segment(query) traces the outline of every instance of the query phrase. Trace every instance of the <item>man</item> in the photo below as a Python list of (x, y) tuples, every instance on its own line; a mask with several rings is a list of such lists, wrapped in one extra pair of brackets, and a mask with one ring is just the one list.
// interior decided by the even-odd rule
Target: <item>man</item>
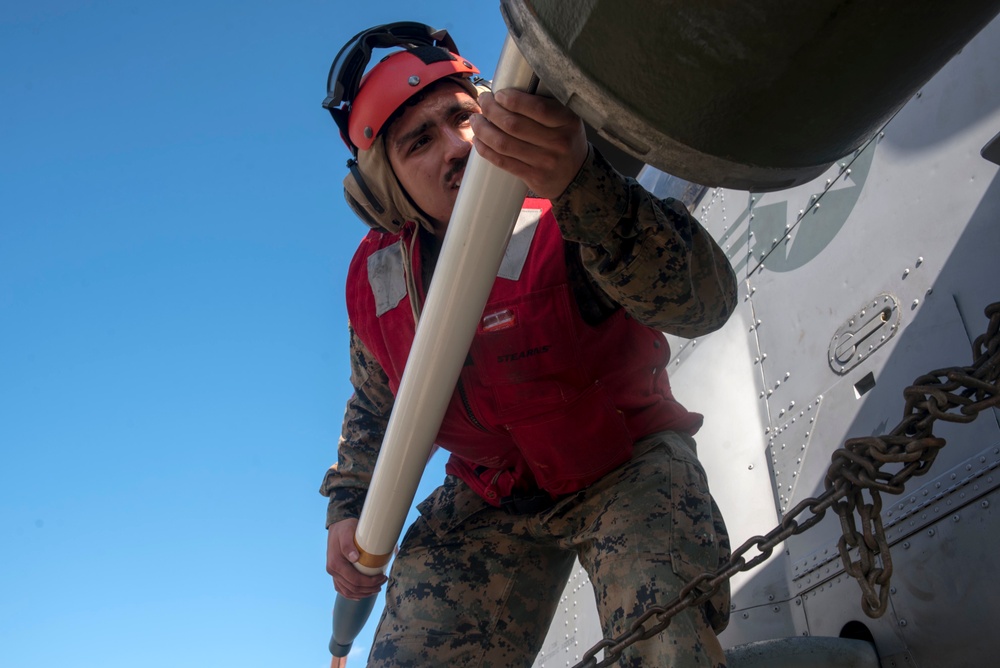
[[(674, 400), (664, 369), (669, 353), (662, 331), (694, 338), (724, 325), (735, 305), (735, 275), (721, 250), (678, 201), (655, 199), (633, 180), (622, 177), (588, 144), (581, 120), (556, 101), (511, 90), (480, 93), (470, 79), (479, 71), (459, 55), (448, 35), (417, 24), (391, 24), (360, 33), (335, 59), (326, 102), (353, 154), (344, 192), (359, 216), (373, 228), (352, 260), (347, 287), (354, 394), (347, 405), (337, 463), (326, 475), (320, 492), (329, 497), (327, 569), (339, 593), (355, 600), (378, 593), (386, 578), (361, 575), (351, 564), (358, 559), (354, 532), (433, 269), (471, 150), (523, 180), (531, 191), (522, 211), (528, 241), (509, 254), (496, 280), (436, 442), (451, 452), (445, 482), (419, 507), (421, 515), (404, 536), (388, 579), (385, 611), (368, 661), (373, 666), (531, 666), (575, 559), (589, 572), (605, 635), (618, 635), (651, 605), (668, 603), (687, 581), (728, 557), (728, 537), (696, 456), (693, 436), (703, 420)], [(678, 615), (663, 634), (636, 644), (623, 654), (622, 666), (721, 666), (725, 660), (715, 635), (728, 621), (728, 591), (722, 591), (702, 608)], [(360, 79), (373, 47), (401, 46)]]

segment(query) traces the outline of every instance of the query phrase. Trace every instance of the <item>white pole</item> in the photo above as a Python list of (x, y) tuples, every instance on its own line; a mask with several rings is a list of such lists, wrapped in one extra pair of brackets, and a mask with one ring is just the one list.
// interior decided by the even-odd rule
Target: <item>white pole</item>
[[(383, 572), (396, 544), (445, 413), (499, 268), (527, 189), (519, 179), (485, 161), (473, 150), (456, 200), (434, 276), (399, 387), (377, 463), (354, 538), (362, 559), (355, 565), (364, 573), (375, 574)], [(508, 88), (528, 89), (534, 74), (508, 34), (500, 56), (493, 85), (496, 90)]]
[[(472, 150), (445, 237), (435, 273), (408, 358), (354, 538), (361, 558), (355, 565), (361, 572), (371, 575), (383, 572), (392, 554), (468, 352), (477, 325), (496, 276), (527, 189), (519, 179), (485, 161)], [(334, 657), (345, 657), (372, 610), (374, 596), (356, 602), (338, 595), (335, 606), (330, 650)], [(527, 90), (534, 74), (508, 34), (495, 72), (494, 89), (513, 88)]]
[[(354, 567), (372, 576), (384, 572), (395, 547), (445, 413), (488, 298), (528, 187), (519, 179), (485, 161), (473, 150), (469, 159), (434, 274), (399, 387), (354, 538), (360, 558)], [(330, 651), (336, 657), (346, 657), (371, 612), (375, 596), (356, 601), (336, 595)], [(528, 89), (534, 75), (509, 34), (500, 53), (493, 85), (495, 91), (507, 88)]]

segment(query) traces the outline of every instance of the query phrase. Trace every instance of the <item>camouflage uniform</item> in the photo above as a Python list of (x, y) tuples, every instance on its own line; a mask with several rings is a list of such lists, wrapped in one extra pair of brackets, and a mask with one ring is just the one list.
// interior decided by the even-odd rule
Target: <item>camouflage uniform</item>
[[(631, 460), (586, 489), (559, 500), (554, 506), (534, 515), (510, 515), (485, 503), (462, 482), (451, 477), (420, 506), (421, 518), (407, 531), (390, 574), (386, 608), (369, 661), (372, 666), (530, 666), (539, 648), (576, 556), (591, 577), (605, 634), (618, 634), (651, 604), (669, 602), (686, 580), (728, 558), (728, 537), (689, 438), (669, 431), (640, 440)], [(567, 191), (552, 203), (563, 237), (580, 250), (569, 255), (576, 300), (585, 318), (597, 321), (619, 306), (646, 326), (690, 338), (720, 328), (735, 306), (735, 278), (724, 253), (678, 201), (654, 199), (633, 180), (622, 177), (594, 149)], [(330, 498), (326, 525), (359, 515), (393, 402), (386, 373), (351, 331), (352, 395), (346, 410), (337, 465), (329, 470), (320, 491)], [(703, 610), (691, 611), (674, 620), (666, 633), (638, 644), (622, 659), (622, 665), (722, 666), (724, 659), (714, 633), (725, 626), (729, 607), (727, 590)]]

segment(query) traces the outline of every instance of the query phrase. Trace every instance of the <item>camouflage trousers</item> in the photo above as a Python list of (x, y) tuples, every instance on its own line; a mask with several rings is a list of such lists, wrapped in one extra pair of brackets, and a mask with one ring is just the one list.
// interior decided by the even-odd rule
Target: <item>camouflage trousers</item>
[[(703, 469), (697, 459), (692, 438), (669, 431), (637, 442), (634, 458), (595, 483), (535, 515), (513, 515), (485, 503), (461, 481), (451, 476), (419, 507), (421, 515), (406, 533), (391, 569), (384, 610), (369, 658), (369, 666), (408, 668), (441, 666), (495, 668), (530, 667), (539, 651), (576, 558), (592, 582), (604, 635), (620, 635), (651, 605), (669, 603), (688, 580), (729, 558), (729, 540), (722, 517), (709, 493)], [(730, 592), (726, 588), (701, 609), (684, 611), (659, 635), (633, 645), (623, 655), (620, 666), (725, 666), (725, 658), (716, 635), (728, 622)], [(599, 638), (580, 639), (581, 654)]]

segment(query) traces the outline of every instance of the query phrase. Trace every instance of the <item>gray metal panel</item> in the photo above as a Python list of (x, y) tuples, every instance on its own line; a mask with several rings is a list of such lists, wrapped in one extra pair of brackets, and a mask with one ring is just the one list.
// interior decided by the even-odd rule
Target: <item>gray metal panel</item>
[[(771, 426), (776, 432), (790, 427), (787, 416), (798, 414), (793, 408), (811, 403), (840, 382), (828, 365), (827, 345), (838, 328), (866, 301), (884, 292), (898, 296), (902, 312), (901, 334), (844, 379), (855, 382), (866, 373), (879, 370), (902, 344), (908, 357), (893, 364), (913, 371), (901, 374), (905, 384), (920, 373), (933, 369), (935, 364), (965, 364), (971, 361), (965, 327), (981, 330), (986, 320), (980, 316), (978, 324), (966, 323), (956, 314), (953, 302), (984, 305), (996, 297), (992, 281), (985, 278), (988, 267), (995, 267), (1000, 234), (996, 225), (962, 231), (964, 221), (977, 218), (977, 209), (996, 210), (996, 197), (983, 201), (985, 186), (969, 186), (977, 173), (991, 181), (997, 170), (988, 163), (948, 166), (963, 174), (958, 183), (946, 182), (934, 167), (914, 168), (919, 156), (884, 155), (881, 147), (875, 154), (869, 181), (849, 219), (843, 222), (841, 230), (801, 271), (797, 266), (788, 272), (772, 254), (763, 261), (763, 272), (755, 272), (750, 284), (757, 288), (753, 302), (761, 324), (758, 329), (766, 379), (776, 383), (794, 366), (791, 376), (782, 382), (782, 395), (775, 391), (768, 399)], [(947, 107), (927, 109), (923, 122), (932, 127), (934, 119), (949, 112)], [(906, 204), (906, 200), (921, 199), (919, 194), (935, 193), (915, 206)], [(883, 393), (882, 381), (864, 403)], [(950, 336), (938, 337), (948, 322), (954, 331)], [(908, 329), (916, 324), (922, 333), (906, 336)], [(835, 441), (854, 433), (829, 433)], [(838, 411), (839, 421), (859, 411), (855, 408), (846, 415)], [(911, 121), (910, 131), (917, 132), (922, 126)], [(943, 94), (938, 97), (942, 107), (950, 98)], [(939, 338), (936, 342), (920, 341), (928, 336)], [(974, 135), (968, 146), (978, 145)], [(898, 120), (910, 115), (907, 108)], [(896, 129), (890, 124), (887, 137)], [(993, 113), (999, 126), (1000, 115)]]
[(739, 278), (746, 278), (746, 266), (748, 253), (747, 240), (749, 213), (751, 198), (749, 193), (720, 187), (709, 189), (693, 212), (700, 222), (714, 237), (725, 251)]
[[(939, 367), (971, 363), (970, 339), (985, 329), (982, 307), (1000, 297), (995, 273), (1000, 246), (1000, 184), (996, 167), (978, 157), (979, 149), (1000, 127), (1000, 83), (989, 72), (1000, 55), (1000, 26), (994, 24), (888, 125), (882, 138), (848, 161), (818, 198), (819, 211), (797, 210), (803, 191), (760, 196), (751, 210), (751, 287), (765, 381), (775, 481), (783, 507), (820, 492), (831, 452), (847, 437), (884, 433), (903, 417), (901, 390), (918, 375)], [(885, 514), (895, 567), (893, 605), (899, 612), (903, 581), (913, 590), (908, 614), (871, 621), (861, 614), (859, 586), (843, 574), (836, 547), (841, 528), (833, 515), (806, 534), (789, 539), (791, 591), (803, 594), (810, 634), (838, 635), (846, 622), (858, 619), (873, 632), (883, 657), (912, 654), (920, 665), (986, 665), (987, 652), (955, 655), (956, 643), (943, 643), (949, 651), (931, 649), (941, 638), (958, 632), (974, 645), (995, 622), (999, 597), (986, 557), (1000, 549), (1000, 534), (979, 522), (953, 521), (951, 509), (995, 488), (993, 444), (1000, 443), (997, 417), (988, 413), (970, 425), (938, 424), (935, 431), (949, 440), (926, 481), (912, 480), (901, 509), (887, 498)], [(899, 301), (900, 326), (898, 333), (841, 377), (829, 364), (829, 344), (834, 334), (862, 305), (885, 292)], [(932, 575), (927, 555), (902, 548), (904, 532), (947, 534), (948, 562), (942, 547)], [(987, 614), (956, 614), (976, 577), (980, 582), (976, 608)], [(855, 386), (870, 373), (875, 386), (862, 396)], [(795, 261), (796, 247), (805, 242), (806, 264)], [(921, 591), (915, 583), (929, 579), (936, 585)], [(813, 229), (811, 216), (829, 216)], [(922, 627), (918, 640), (910, 637), (912, 627)]]
[[(820, 492), (831, 452), (850, 436), (882, 433), (902, 418), (902, 389), (918, 375), (940, 366), (970, 363), (969, 341), (986, 327), (980, 308), (998, 297), (994, 275), (1000, 245), (1000, 196), (995, 167), (977, 157), (978, 150), (1000, 127), (1000, 90), (984, 70), (997, 60), (1000, 31), (995, 24), (888, 126), (884, 134), (815, 182), (788, 191), (753, 196), (715, 188), (699, 210), (705, 225), (714, 231), (740, 274), (749, 278), (736, 320), (723, 331), (733, 339), (735, 331), (752, 332), (758, 345), (747, 345), (760, 382), (754, 397), (764, 417), (775, 487), (782, 507)], [(788, 623), (798, 632), (838, 635), (846, 621), (859, 618), (873, 630), (884, 656), (907, 656), (893, 620), (870, 621), (861, 612), (858, 584), (843, 575), (836, 547), (840, 524), (833, 515), (811, 531), (788, 541), (788, 571), (766, 566), (741, 578), (733, 624), (722, 637), (726, 645), (789, 633)], [(839, 328), (884, 292), (898, 301), (899, 330), (842, 376), (829, 365), (829, 344)], [(951, 477), (950, 469), (991, 465), (979, 462), (979, 446), (997, 441), (997, 421), (985, 416), (972, 425), (939, 424), (937, 432), (951, 440), (933, 469)], [(757, 503), (752, 487), (740, 484), (742, 466), (731, 461), (711, 462), (710, 477), (726, 479), (728, 490), (738, 490), (727, 503)], [(794, 594), (806, 593), (808, 625), (801, 629), (795, 615), (768, 620), (769, 596), (780, 603), (785, 586)], [(707, 341), (699, 351), (686, 347), (678, 374), (702, 375), (710, 361)], [(760, 532), (770, 529), (737, 513), (727, 514), (737, 544), (749, 525)], [(723, 402), (730, 407), (747, 402), (745, 393), (725, 391)], [(985, 473), (968, 485), (970, 495), (992, 486)], [(737, 350), (733, 345), (712, 355), (730, 365)], [(982, 117), (963, 131), (948, 118), (968, 123), (973, 112)], [(855, 387), (870, 374), (874, 384), (864, 395)], [(756, 421), (747, 421), (743, 438), (752, 442)], [(966, 541), (983, 541), (982, 535), (956, 534)], [(894, 532), (890, 508), (886, 513), (891, 540)], [(987, 538), (987, 544), (1000, 549), (1000, 539)], [(939, 506), (941, 517), (950, 504), (945, 498)], [(952, 502), (961, 504), (963, 491), (957, 491)], [(961, 144), (941, 152), (948, 142)]]
[[(996, 474), (1000, 465), (1000, 446), (990, 444), (982, 451), (962, 461), (949, 469), (935, 466), (934, 475), (918, 487), (913, 485), (892, 504), (884, 507), (883, 514), (887, 538), (893, 546), (913, 534), (923, 531), (933, 524), (950, 519), (957, 521), (955, 511), (966, 506), (1000, 486), (1000, 477)], [(987, 544), (997, 547), (997, 541), (987, 540)]]
[[(707, 191), (692, 212), (725, 250), (740, 278), (740, 300), (731, 319), (723, 329), (698, 339), (690, 340), (667, 336), (673, 354), (668, 370), (675, 395), (688, 408), (705, 415), (705, 423), (697, 435), (699, 458), (705, 467), (712, 492), (726, 520), (734, 548), (752, 536), (768, 532), (778, 520), (774, 502), (770, 471), (765, 451), (768, 419), (763, 402), (753, 401), (762, 381), (755, 328), (755, 316), (741, 267), (746, 267), (749, 193), (714, 187)], [(781, 601), (789, 597), (782, 578), (762, 579), (739, 573), (732, 580), (733, 604), (737, 614), (766, 602)], [(784, 555), (779, 549), (759, 568), (780, 573), (787, 567)], [(790, 624), (787, 615), (779, 619), (754, 615), (755, 621), (764, 621), (770, 629), (776, 624)], [(726, 638), (727, 645), (741, 642)]]
[(996, 490), (950, 514), (947, 519), (906, 539), (904, 549), (894, 548), (895, 571), (891, 599), (894, 616), (911, 653), (920, 658), (920, 666), (979, 666), (996, 665), (996, 625), (1000, 615), (1000, 586), (995, 575), (1000, 519), (995, 511), (1000, 503), (1000, 493)]
[[(883, 523), (887, 540), (892, 548), (891, 555), (909, 547), (907, 538), (949, 518), (955, 521), (955, 512), (1000, 487), (1000, 477), (996, 473), (1000, 465), (1000, 446), (991, 445), (949, 468), (944, 468), (939, 461), (920, 486), (911, 484), (901, 496), (883, 496)], [(811, 552), (797, 549), (792, 568), (795, 592), (799, 594), (815, 589), (817, 585), (843, 573), (843, 565), (835, 544), (820, 545)]]
[(567, 583), (560, 601), (560, 605), (550, 627), (542, 648), (533, 664), (533, 668), (547, 668), (577, 664), (582, 655), (601, 639), (602, 634), (596, 608), (592, 586), (585, 570), (577, 563)]
[(765, 639), (794, 637), (802, 634), (807, 627), (806, 616), (800, 600), (776, 599), (770, 602), (765, 598), (766, 603), (749, 607), (738, 605), (732, 613), (730, 626), (720, 635), (720, 641), (725, 648), (736, 647), (756, 640)]
[[(1000, 615), (1000, 584), (993, 575), (1000, 521), (995, 509), (1000, 500), (994, 467), (993, 473), (984, 473), (980, 482), (993, 490), (984, 495), (972, 495), (972, 483), (964, 503), (953, 505), (944, 519), (894, 542), (892, 551), (894, 567), (889, 610), (885, 616), (876, 620), (866, 618), (860, 611), (860, 591), (852, 578), (840, 573), (822, 581), (800, 597), (812, 635), (837, 636), (850, 621), (862, 623), (872, 632), (885, 666), (894, 665), (886, 658), (899, 655), (918, 657), (917, 661), (897, 665), (944, 666), (992, 666), (996, 657), (992, 635)], [(988, 448), (991, 454), (1000, 456), (1000, 448)], [(969, 535), (979, 535), (985, 540), (970, 540)]]
[[(890, 606), (889, 612), (881, 618), (874, 620), (864, 616), (861, 607), (861, 593), (855, 580), (844, 573), (825, 581), (796, 599), (801, 605), (807, 618), (809, 633), (814, 636), (839, 637), (846, 625), (852, 622), (863, 624), (871, 632), (880, 655), (884, 657), (898, 654), (906, 650), (906, 642), (900, 633), (900, 629)], [(953, 665), (947, 664), (925, 664), (927, 665)]]
[[(738, 546), (752, 536), (768, 532), (778, 521), (774, 503), (766, 450), (765, 429), (768, 421), (762, 403), (753, 400), (760, 381), (758, 365), (753, 363), (757, 341), (749, 330), (753, 315), (748, 301), (740, 303), (730, 323), (723, 329), (689, 344), (680, 360), (675, 359), (669, 366), (671, 383), (675, 395), (685, 406), (705, 416), (705, 424), (696, 436), (699, 458), (705, 467), (710, 487), (727, 523), (734, 546)], [(733, 577), (734, 602), (738, 609), (749, 608), (773, 597), (780, 600), (788, 597), (784, 580), (755, 580), (743, 574)], [(787, 565), (774, 566), (772, 562), (785, 559), (784, 555), (777, 551), (763, 567), (781, 573)], [(705, 364), (706, 359), (722, 363)]]
[[(934, 299), (925, 304), (925, 316), (911, 323), (881, 352), (826, 390), (822, 396), (822, 413), (813, 426), (810, 446), (805, 452), (790, 501), (791, 506), (804, 498), (821, 494), (832, 451), (842, 443), (845, 437), (883, 434), (897, 424), (903, 416), (904, 399), (901, 392), (919, 373), (969, 361), (955, 360), (955, 356), (967, 356), (968, 341), (960, 318), (953, 302)], [(1000, 440), (996, 423), (988, 418), (966, 424), (936, 423), (935, 433), (947, 439), (950, 445), (940, 451), (930, 474), (946, 469), (969, 458), (969, 447), (977, 443), (976, 452), (985, 444)], [(839, 521), (833, 514), (810, 532), (792, 538), (787, 543), (793, 563), (821, 549), (830, 550), (831, 557), (836, 555), (836, 542), (840, 535)], [(876, 380), (875, 388), (859, 399), (854, 384), (866, 372), (872, 372)], [(922, 479), (914, 479), (909, 487), (920, 486)], [(884, 502), (888, 506), (896, 499), (887, 495)], [(793, 592), (802, 590), (800, 582)]]

